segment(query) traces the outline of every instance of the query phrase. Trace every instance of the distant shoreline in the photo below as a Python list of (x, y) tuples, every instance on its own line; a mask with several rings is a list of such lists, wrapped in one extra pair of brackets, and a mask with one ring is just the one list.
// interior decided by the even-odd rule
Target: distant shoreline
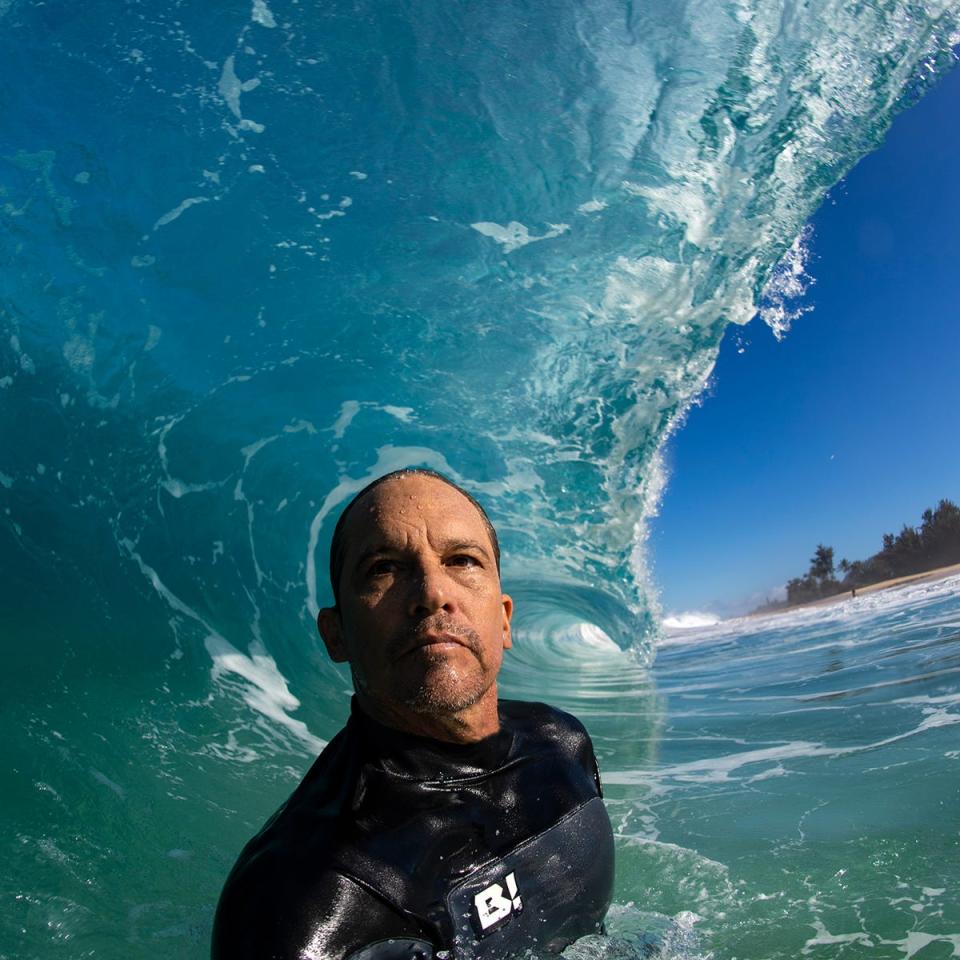
[(918, 573), (877, 582), (856, 588), (855, 594), (850, 591), (844, 591), (831, 596), (799, 604), (793, 604), (766, 610), (757, 610), (745, 615), (746, 618), (774, 616), (802, 609), (813, 608), (830, 605), (871, 593), (909, 584), (938, 581), (960, 573), (960, 563)]

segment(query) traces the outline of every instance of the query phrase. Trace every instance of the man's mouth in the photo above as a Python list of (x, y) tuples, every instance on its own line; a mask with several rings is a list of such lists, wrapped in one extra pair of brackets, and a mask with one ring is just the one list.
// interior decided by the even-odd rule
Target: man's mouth
[(413, 652), (417, 650), (440, 651), (457, 647), (469, 647), (464, 639), (453, 634), (445, 633), (439, 634), (429, 634), (418, 638), (408, 652)]
[(426, 653), (440, 653), (462, 647), (472, 651), (476, 649), (478, 639), (472, 631), (458, 631), (439, 629), (441, 630), (422, 630), (413, 632), (400, 647), (402, 657), (417, 651), (422, 651)]

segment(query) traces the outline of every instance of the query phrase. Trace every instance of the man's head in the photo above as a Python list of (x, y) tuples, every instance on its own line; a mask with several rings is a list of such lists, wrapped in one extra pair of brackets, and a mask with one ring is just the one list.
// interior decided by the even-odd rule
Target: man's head
[(331, 546), (331, 578), (336, 606), (319, 611), (318, 625), (332, 660), (350, 663), (358, 696), (371, 714), (398, 722), (417, 717), (452, 718), (496, 702), (496, 678), (504, 650), (510, 646), (511, 599), (500, 591), (499, 552), (495, 531), (480, 505), (462, 489), (432, 470), (405, 470), (386, 475), (360, 492), (345, 510), (338, 523)]

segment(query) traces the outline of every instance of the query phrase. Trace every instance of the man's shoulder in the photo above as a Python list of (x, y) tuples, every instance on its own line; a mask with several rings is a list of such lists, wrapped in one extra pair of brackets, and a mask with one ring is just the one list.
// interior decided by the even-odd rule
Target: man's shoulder
[(254, 873), (264, 883), (272, 873), (282, 867), (288, 869), (291, 862), (307, 861), (314, 865), (328, 861), (330, 849), (336, 844), (343, 810), (349, 806), (356, 780), (356, 753), (349, 726), (335, 736), (316, 759), (292, 793), (243, 848), (231, 876), (231, 880)]
[(587, 731), (581, 722), (573, 715), (543, 702), (500, 699), (498, 704), (501, 717), (510, 722), (512, 726), (533, 731), (541, 731), (546, 736), (556, 736), (575, 735), (588, 738)]
[(305, 814), (313, 821), (334, 820), (350, 801), (361, 763), (361, 757), (354, 723), (348, 722), (330, 741), (316, 758), (296, 788), (277, 812), (264, 826), (265, 831), (279, 824), (285, 825)]
[(585, 727), (576, 717), (546, 703), (510, 700), (499, 700), (500, 717), (511, 729), (520, 734), (530, 743), (547, 744), (571, 761), (578, 762), (592, 773), (595, 764), (592, 743)]

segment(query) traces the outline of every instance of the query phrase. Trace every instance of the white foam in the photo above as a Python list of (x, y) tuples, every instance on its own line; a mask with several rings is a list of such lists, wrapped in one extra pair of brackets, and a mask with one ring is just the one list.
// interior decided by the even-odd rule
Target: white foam
[(294, 421), (283, 428), (281, 433), (262, 438), (241, 448), (240, 452), (244, 457), (243, 471), (245, 472), (253, 458), (263, 449), (278, 440), (282, 439), (283, 435), (295, 434), (301, 432), (306, 432), (310, 434), (316, 434), (316, 429), (312, 423), (303, 419)]
[(953, 948), (952, 956), (956, 957), (960, 956), (960, 934), (936, 934), (917, 931), (909, 931), (903, 940), (893, 940), (881, 939), (879, 944), (897, 946), (904, 955), (905, 960), (908, 960), (930, 944), (936, 942), (951, 944)]
[(180, 499), (184, 496), (209, 491), (217, 488), (223, 484), (216, 482), (194, 483), (186, 483), (176, 478), (169, 477), (160, 484), (174, 499)]
[(409, 423), (413, 419), (414, 409), (410, 407), (400, 407), (389, 405), (385, 405), (380, 408), (387, 414), (404, 423)]
[[(729, 874), (729, 868), (723, 863), (709, 858), (687, 847), (653, 838), (640, 836), (634, 836), (629, 839), (628, 845), (638, 847), (650, 847), (660, 852), (668, 854), (682, 860), (695, 860), (698, 868), (711, 868), (724, 876)], [(608, 777), (604, 775), (604, 782), (608, 782)]]
[(339, 415), (331, 427), (334, 437), (339, 440), (343, 437), (345, 432), (361, 409), (360, 402), (353, 400), (348, 400), (341, 404)]
[(341, 403), (339, 414), (329, 429), (337, 440), (342, 439), (346, 431), (362, 409), (371, 409), (380, 411), (389, 415), (403, 423), (410, 423), (414, 418), (415, 410), (411, 407), (402, 407), (388, 404), (382, 405), (374, 402), (349, 400)]
[(764, 288), (758, 313), (778, 339), (782, 339), (794, 321), (813, 308), (801, 302), (808, 289), (816, 281), (806, 272), (812, 228), (807, 226), (801, 232), (776, 266)]
[(581, 214), (588, 214), (602, 211), (608, 207), (607, 203), (601, 200), (594, 199), (583, 203), (577, 207), (577, 212)]
[(509, 253), (528, 244), (556, 237), (566, 232), (570, 229), (568, 224), (549, 224), (550, 229), (545, 233), (539, 236), (533, 236), (525, 225), (516, 221), (511, 221), (505, 225), (492, 222), (480, 222), (472, 223), (471, 227), (480, 233), (493, 239), (503, 247), (505, 253)]
[(204, 644), (213, 661), (211, 673), (214, 682), (231, 673), (246, 681), (248, 686), (243, 692), (243, 698), (249, 707), (291, 732), (313, 752), (319, 752), (326, 744), (310, 732), (305, 723), (289, 716), (287, 712), (299, 708), (300, 702), (289, 690), (287, 682), (278, 669), (275, 662), (259, 641), (250, 644), (250, 656), (243, 654), (218, 633), (202, 616), (177, 597), (163, 582), (155, 570), (146, 563), (136, 550), (133, 542), (124, 537), (118, 543), (135, 562), (157, 592), (171, 608), (202, 626), (207, 633)]
[(678, 614), (668, 615), (662, 622), (662, 626), (668, 630), (688, 630), (717, 625), (721, 619), (713, 613), (691, 611)]
[(255, 544), (253, 531), (254, 519), (254, 506), (245, 495), (243, 491), (243, 477), (237, 479), (234, 491), (234, 500), (244, 503), (246, 508), (247, 528), (251, 560), (254, 569), (258, 587), (261, 587), (265, 578), (263, 571), (259, 564)]
[(717, 783), (732, 780), (731, 775), (742, 768), (761, 763), (774, 764), (772, 770), (762, 771), (750, 778), (753, 782), (773, 776), (784, 776), (789, 772), (783, 768), (783, 761), (821, 757), (836, 758), (873, 750), (917, 736), (929, 730), (960, 723), (960, 716), (943, 710), (931, 710), (918, 725), (904, 732), (870, 743), (849, 747), (830, 747), (822, 743), (793, 741), (778, 745), (696, 760), (647, 771), (609, 771), (604, 774), (605, 782), (618, 785), (646, 785), (666, 779), (692, 783)]
[(157, 219), (152, 228), (155, 231), (165, 226), (179, 218), (184, 212), (193, 206), (204, 203), (209, 202), (210, 197), (190, 197), (185, 199), (175, 207)]
[[(711, 758), (707, 758), (674, 765), (657, 770), (655, 774), (656, 778), (668, 778), (688, 782), (722, 782), (731, 779), (730, 775), (743, 767), (754, 764), (772, 762), (778, 765), (784, 760), (822, 756), (834, 756), (837, 752), (821, 744), (801, 741), (794, 741), (779, 746), (763, 748)], [(604, 778), (608, 782), (612, 782), (608, 773)], [(633, 774), (626, 773), (627, 780)]]
[(710, 241), (715, 215), (712, 211), (714, 207), (709, 195), (695, 182), (680, 182), (659, 186), (639, 184), (623, 181), (623, 188), (627, 193), (645, 199), (653, 210), (658, 211), (684, 228), (686, 240), (700, 248)]
[(274, 16), (264, 0), (253, 0), (251, 16), (252, 21), (266, 28), (273, 29), (277, 26)]
[(327, 743), (314, 736), (303, 722), (289, 716), (287, 712), (298, 709), (301, 703), (290, 691), (286, 680), (280, 672), (274, 660), (263, 648), (256, 644), (251, 645), (251, 656), (244, 655), (221, 636), (213, 633), (204, 640), (205, 646), (213, 661), (212, 676), (216, 681), (226, 674), (234, 674), (246, 680), (248, 684), (243, 694), (244, 701), (252, 708), (290, 731), (312, 750), (320, 752)]
[(235, 71), (235, 57), (232, 55), (224, 61), (218, 87), (219, 92), (233, 115), (238, 119), (242, 118), (240, 99), (242, 92), (242, 84)]
[(307, 420), (301, 418), (293, 421), (289, 424), (283, 427), (283, 434), (293, 434), (305, 432), (311, 435), (317, 435), (317, 430), (313, 423)]
[(243, 93), (251, 92), (261, 84), (259, 78), (252, 78), (242, 82), (235, 71), (235, 56), (231, 55), (224, 62), (218, 85), (218, 91), (232, 114), (239, 120), (239, 128), (260, 133), (265, 129), (264, 125), (245, 118), (242, 114), (240, 100)]
[(32, 359), (22, 348), (18, 336), (14, 334), (10, 336), (9, 342), (13, 351), (17, 356), (20, 368), (24, 373), (33, 374), (36, 372), (36, 367)]
[(874, 941), (863, 931), (835, 935), (830, 933), (819, 918), (815, 918), (811, 924), (816, 932), (816, 936), (807, 940), (801, 952), (805, 955), (810, 953), (815, 947), (848, 943), (856, 943), (863, 946), (871, 947), (875, 946)]

